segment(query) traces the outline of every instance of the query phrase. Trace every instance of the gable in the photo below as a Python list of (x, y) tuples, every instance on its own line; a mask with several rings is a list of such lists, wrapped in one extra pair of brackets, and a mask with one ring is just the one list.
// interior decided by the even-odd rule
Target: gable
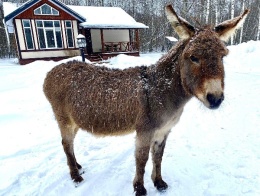
[(44, 5), (43, 3), (43, 5), (39, 7), (34, 10), (34, 15), (57, 15), (57, 16), (59, 15), (59, 11), (56, 9), (45, 3)]
[[(11, 21), (12, 19), (17, 18), (26, 18), (30, 19), (35, 18), (42, 18), (42, 16), (56, 16), (58, 20), (59, 19), (65, 18), (78, 20), (80, 22), (84, 22), (85, 18), (80, 15), (76, 12), (72, 10), (62, 3), (56, 0), (32, 0), (28, 1), (6, 16), (5, 17), (5, 22)], [(49, 13), (49, 10), (51, 14), (44, 14), (47, 12)]]

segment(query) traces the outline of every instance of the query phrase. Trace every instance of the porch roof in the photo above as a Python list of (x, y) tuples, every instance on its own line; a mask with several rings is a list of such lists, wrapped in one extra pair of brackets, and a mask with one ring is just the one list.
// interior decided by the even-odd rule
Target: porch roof
[(86, 20), (85, 22), (80, 23), (80, 26), (84, 28), (99, 28), (97, 29), (103, 28), (105, 29), (110, 28), (114, 29), (129, 28), (137, 29), (150, 28), (142, 23), (136, 22), (135, 19), (128, 14), (122, 9), (118, 7), (105, 7), (83, 6), (67, 6), (71, 9), (75, 11), (87, 19)]

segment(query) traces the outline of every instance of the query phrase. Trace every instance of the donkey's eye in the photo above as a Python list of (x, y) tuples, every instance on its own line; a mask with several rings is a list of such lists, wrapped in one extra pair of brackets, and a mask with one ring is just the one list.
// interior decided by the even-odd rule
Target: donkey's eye
[(199, 63), (199, 59), (198, 58), (194, 56), (190, 56), (190, 60), (195, 63)]

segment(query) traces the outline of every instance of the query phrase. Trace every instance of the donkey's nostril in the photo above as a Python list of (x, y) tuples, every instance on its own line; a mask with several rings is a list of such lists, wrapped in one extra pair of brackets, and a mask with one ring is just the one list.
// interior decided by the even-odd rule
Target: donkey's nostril
[(209, 93), (208, 95), (207, 93), (207, 99), (210, 105), (210, 108), (213, 109), (217, 109), (220, 105), (224, 99), (224, 96), (222, 92), (220, 96), (217, 96), (213, 94)]

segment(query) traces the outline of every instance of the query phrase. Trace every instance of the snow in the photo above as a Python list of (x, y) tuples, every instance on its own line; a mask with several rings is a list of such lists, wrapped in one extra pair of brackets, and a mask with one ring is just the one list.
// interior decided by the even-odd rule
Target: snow
[[(0, 64), (0, 129), (1, 133), (0, 142), (0, 195), (84, 195), (107, 196), (134, 195), (132, 184), (135, 172), (134, 148), (135, 138), (135, 133), (124, 136), (97, 138), (86, 132), (80, 131), (75, 140), (75, 152), (78, 160), (85, 170), (83, 177), (85, 181), (76, 189), (70, 178), (69, 171), (61, 143), (61, 139), (58, 127), (49, 104), (43, 95), (42, 88), (43, 81), (47, 72), (56, 65), (67, 60), (56, 62), (37, 61), (25, 66), (19, 66), (15, 59), (1, 59)], [(172, 130), (167, 142), (162, 165), (162, 174), (169, 187), (165, 193), (161, 194), (154, 187), (150, 177), (152, 169), (151, 158), (147, 163), (144, 181), (148, 195), (183, 196), (215, 196), (219, 195), (228, 196), (255, 196), (260, 195), (260, 106), (259, 98), (260, 92), (260, 71), (259, 67), (260, 55), (260, 42), (252, 41), (236, 46), (229, 47), (230, 55), (224, 59), (226, 74), (225, 100), (219, 109), (214, 111), (206, 109), (197, 99), (192, 99), (186, 106), (180, 121)], [(146, 54), (139, 57), (132, 57), (124, 55), (120, 55), (105, 62), (104, 65), (121, 68), (145, 64), (149, 65), (155, 62), (162, 54)], [(75, 58), (81, 60), (80, 56)]]
[[(9, 2), (3, 2), (4, 17), (5, 17), (17, 9), (17, 4)], [(11, 20), (10, 20), (8, 21), (7, 21), (5, 25), (6, 25), (7, 28), (9, 33), (13, 33), (13, 24)]]
[(8, 15), (17, 9), (17, 4), (9, 2), (3, 2), (4, 17)]
[(174, 37), (170, 36), (166, 36), (167, 39), (172, 42), (177, 42), (178, 40)]
[(147, 28), (149, 27), (141, 23), (135, 21), (135, 19), (125, 12), (122, 8), (116, 7), (104, 7), (84, 6), (75, 6), (69, 5), (68, 7), (70, 8), (82, 16), (86, 18), (86, 22), (81, 23), (80, 26), (84, 27), (85, 28)]

